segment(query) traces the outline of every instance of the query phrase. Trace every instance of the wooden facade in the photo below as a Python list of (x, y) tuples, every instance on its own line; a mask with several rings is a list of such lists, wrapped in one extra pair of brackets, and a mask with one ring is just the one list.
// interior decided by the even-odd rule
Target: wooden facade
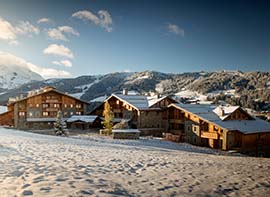
[[(207, 119), (199, 114), (194, 113), (185, 108), (175, 105), (170, 105), (168, 108), (169, 117), (168, 121), (169, 125), (168, 131), (174, 135), (179, 135), (180, 141), (185, 141), (192, 144), (203, 146), (208, 146), (212, 148), (219, 148), (224, 150), (228, 150), (235, 149), (243, 151), (265, 150), (269, 150), (270, 146), (270, 124), (269, 126), (269, 130), (260, 131), (258, 123), (258, 130), (255, 129), (254, 131), (247, 133), (238, 129), (231, 130), (231, 129), (223, 126), (223, 127), (211, 120), (211, 116)], [(245, 124), (244, 120), (245, 121), (257, 121), (245, 111), (239, 107), (227, 116), (223, 116), (223, 121), (237, 121), (241, 124)], [(264, 125), (269, 123), (264, 122)], [(207, 110), (206, 113), (210, 113)]]
[(30, 93), (27, 97), (19, 99), (15, 101), (8, 103), (8, 112), (0, 115), (0, 125), (10, 126), (19, 129), (48, 129), (53, 127), (53, 122), (55, 121), (58, 111), (61, 111), (63, 115), (63, 119), (66, 119), (73, 115), (82, 115), (86, 113), (87, 103), (76, 98), (70, 96), (59, 91), (52, 87), (46, 87), (38, 91)]
[[(157, 102), (153, 102), (153, 104), (145, 107), (138, 107), (130, 103), (129, 100), (122, 99), (119, 95), (111, 95), (104, 103), (91, 112), (91, 115), (96, 115), (103, 116), (104, 104), (105, 102), (109, 102), (111, 109), (114, 114), (114, 119), (125, 119), (130, 121), (131, 128), (137, 128), (141, 130), (143, 135), (155, 135), (160, 136), (167, 128), (167, 123), (168, 117), (167, 106), (173, 103), (177, 102), (169, 97), (165, 97), (157, 99), (156, 98)], [(130, 95), (130, 99), (132, 100), (132, 95)], [(145, 96), (141, 96), (142, 99)], [(147, 97), (144, 98), (147, 99)]]

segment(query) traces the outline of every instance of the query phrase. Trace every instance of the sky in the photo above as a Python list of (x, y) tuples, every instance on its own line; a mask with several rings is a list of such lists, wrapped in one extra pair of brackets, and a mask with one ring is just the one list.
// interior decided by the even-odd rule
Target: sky
[(67, 0), (51, 1), (47, 0), (0, 0), (0, 64), (24, 66), (40, 74), (45, 78), (64, 77), (72, 77), (117, 72), (153, 70), (168, 73), (176, 73), (202, 71), (231, 70), (254, 71), (270, 71), (270, 1), (256, 0), (252, 1), (244, 0), (205, 0), (167, 1), (150, 0), (146, 1), (136, 0), (75, 0), (71, 1)]

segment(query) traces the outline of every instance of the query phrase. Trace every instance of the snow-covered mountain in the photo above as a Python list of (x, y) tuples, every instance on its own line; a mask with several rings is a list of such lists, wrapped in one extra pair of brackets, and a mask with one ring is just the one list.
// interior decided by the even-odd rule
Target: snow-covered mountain
[(32, 71), (27, 68), (17, 65), (6, 65), (0, 64), (0, 88), (3, 89), (13, 89), (27, 83), (34, 81), (40, 81), (44, 79), (38, 74)]
[[(270, 72), (252, 72), (230, 71), (204, 72), (196, 72), (173, 74), (150, 71), (146, 71), (142, 72), (117, 72), (104, 75), (81, 76), (76, 78), (54, 79), (43, 80), (29, 83), (13, 89), (7, 90), (0, 90), (0, 104), (5, 104), (9, 97), (13, 97), (21, 94), (27, 94), (28, 91), (49, 85), (55, 87), (61, 91), (66, 92), (70, 94), (86, 101), (98, 101), (115, 92), (122, 92), (123, 88), (141, 93), (142, 94), (154, 92), (164, 95), (168, 95), (175, 96), (180, 99), (188, 99), (209, 101), (223, 100), (234, 105), (239, 105), (258, 110), (265, 110), (270, 111)], [(12, 68), (12, 72), (16, 71)]]

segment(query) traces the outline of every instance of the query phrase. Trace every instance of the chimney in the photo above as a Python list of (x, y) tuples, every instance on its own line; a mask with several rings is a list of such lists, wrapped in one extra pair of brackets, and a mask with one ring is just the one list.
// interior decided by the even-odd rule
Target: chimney
[(123, 94), (122, 92), (123, 95), (128, 95), (128, 91), (125, 87), (123, 90)]
[(219, 107), (219, 114), (217, 115), (222, 116), (224, 116), (225, 113), (223, 108), (221, 107)]

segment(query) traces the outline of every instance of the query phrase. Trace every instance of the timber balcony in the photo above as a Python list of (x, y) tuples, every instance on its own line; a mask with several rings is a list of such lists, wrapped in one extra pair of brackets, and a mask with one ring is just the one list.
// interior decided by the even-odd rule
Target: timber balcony
[(200, 133), (200, 137), (204, 138), (213, 139), (219, 139), (219, 135), (216, 133), (204, 131), (201, 131)]
[(58, 108), (49, 107), (45, 108), (47, 112), (51, 112), (56, 111), (56, 112), (60, 110), (59, 108)]
[(42, 103), (60, 103), (62, 102), (58, 99), (42, 99)]

